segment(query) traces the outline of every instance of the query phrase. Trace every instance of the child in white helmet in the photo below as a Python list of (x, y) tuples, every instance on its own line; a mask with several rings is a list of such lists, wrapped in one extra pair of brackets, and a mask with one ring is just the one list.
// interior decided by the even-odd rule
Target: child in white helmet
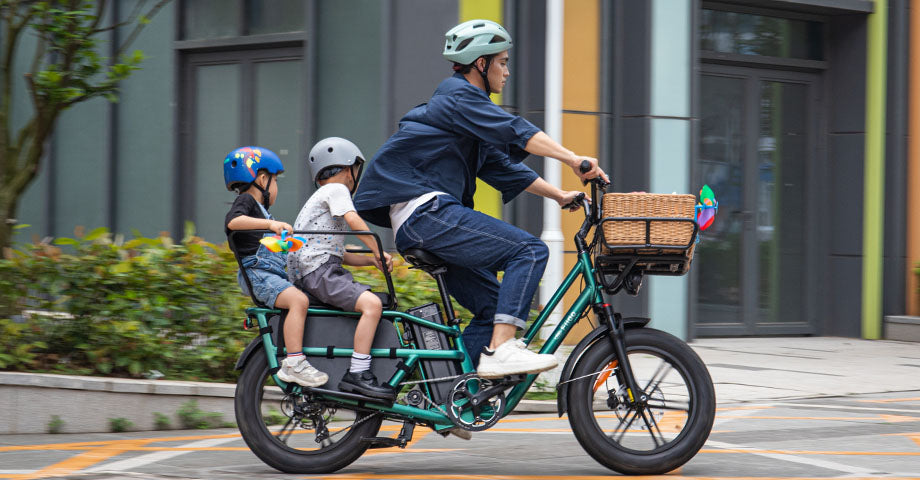
[[(351, 275), (342, 265), (363, 266), (375, 266), (381, 270), (392, 269), (391, 256), (383, 251), (385, 265), (380, 262), (380, 252), (372, 237), (358, 236), (373, 253), (372, 257), (345, 252), (344, 235), (314, 235), (304, 235), (306, 241), (302, 248), (288, 255), (288, 276), (295, 286), (322, 302), (349, 311), (361, 312), (354, 338), (354, 350), (350, 367), (338, 385), (339, 390), (384, 399), (393, 399), (396, 393), (389, 385), (380, 385), (370, 369), (371, 358), (370, 350), (382, 311), (382, 301), (372, 293), (369, 286), (356, 282)], [(312, 149), (307, 160), (314, 180), (320, 186), (304, 205), (294, 224), (295, 231), (324, 230), (351, 231), (368, 231), (368, 226), (357, 213), (351, 198), (359, 180), (365, 157), (352, 142), (342, 138), (331, 137), (320, 141)]]

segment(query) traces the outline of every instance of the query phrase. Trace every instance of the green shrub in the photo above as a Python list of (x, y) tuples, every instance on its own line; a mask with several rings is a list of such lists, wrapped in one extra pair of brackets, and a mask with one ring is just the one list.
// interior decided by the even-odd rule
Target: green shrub
[(191, 400), (181, 405), (177, 412), (177, 416), (183, 429), (207, 429), (224, 427), (226, 424), (223, 420), (223, 415), (219, 412), (207, 412), (203, 411), (199, 408), (196, 400)]
[(116, 418), (109, 418), (110, 430), (116, 433), (124, 432), (128, 430), (135, 425), (133, 422), (127, 419), (122, 417)]
[[(251, 306), (251, 300), (240, 293), (236, 278), (237, 263), (226, 245), (215, 245), (195, 236), (190, 224), (181, 243), (165, 235), (151, 239), (138, 235), (129, 240), (100, 228), (84, 235), (78, 230), (73, 238), (58, 238), (51, 242), (18, 245), (9, 258), (0, 259), (0, 369), (141, 378), (153, 369), (163, 373), (166, 379), (224, 381), (234, 382), (238, 374), (234, 369), (235, 360), (254, 335), (241, 329), (245, 308)], [(426, 273), (410, 268), (396, 255), (393, 277), (400, 310), (441, 300), (435, 283)], [(354, 268), (356, 280), (371, 285), (375, 291), (387, 291), (384, 277), (375, 268)], [(468, 322), (471, 314), (455, 304), (454, 308), (460, 318)]]
[(64, 422), (58, 415), (52, 415), (47, 425), (47, 429), (49, 434), (57, 434), (61, 432)]
[(154, 420), (154, 426), (156, 430), (167, 430), (171, 429), (171, 422), (168, 416), (162, 413), (158, 412), (153, 412)]

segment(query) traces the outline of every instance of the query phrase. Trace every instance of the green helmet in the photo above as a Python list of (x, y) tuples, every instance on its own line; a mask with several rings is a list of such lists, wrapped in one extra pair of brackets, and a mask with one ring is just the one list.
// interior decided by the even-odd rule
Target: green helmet
[(446, 33), (446, 40), (444, 50), (442, 54), (447, 60), (463, 65), (469, 65), (481, 56), (495, 54), (510, 49), (512, 45), (511, 35), (499, 24), (490, 20), (478, 19), (468, 21), (455, 26)]

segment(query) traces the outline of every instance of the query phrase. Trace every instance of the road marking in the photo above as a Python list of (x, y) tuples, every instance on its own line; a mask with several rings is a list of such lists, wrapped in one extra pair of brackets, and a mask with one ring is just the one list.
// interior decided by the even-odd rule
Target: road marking
[(904, 398), (882, 399), (877, 399), (873, 400), (869, 399), (860, 400), (856, 400), (857, 402), (866, 403), (894, 403), (911, 402), (915, 402), (920, 401), (920, 397), (912, 397), (910, 398)]
[(149, 442), (146, 440), (127, 440), (129, 441), (112, 442), (108, 445), (99, 446), (81, 453), (49, 466), (33, 472), (33, 473), (14, 478), (27, 479), (42, 478), (65, 475), (79, 471), (103, 461), (107, 459), (125, 452)]
[(918, 409), (897, 409), (873, 407), (859, 407), (839, 405), (811, 404), (789, 403), (774, 404), (780, 406), (802, 407), (826, 409), (837, 410), (857, 410), (870, 411), (893, 412), (918, 413)]
[[(461, 475), (451, 474), (387, 474), (356, 473), (352, 474), (337, 474), (333, 476), (312, 476), (300, 478), (315, 480), (468, 480), (538, 480), (542, 479), (551, 480), (622, 480), (626, 477), (619, 475), (601, 476), (569, 475), (477, 475), (465, 474)], [(631, 480), (828, 480), (828, 477), (719, 477), (707, 476), (703, 477), (666, 474), (667, 475), (643, 476), (635, 476), (627, 477)], [(889, 480), (920, 480), (920, 477), (883, 477)], [(881, 477), (852, 477), (848, 476), (846, 480), (877, 480)]]
[(875, 421), (881, 420), (889, 423), (920, 422), (920, 417), (916, 417), (896, 415), (885, 415), (881, 414), (873, 417), (821, 417), (777, 416), (721, 416), (716, 418), (737, 419), (755, 419), (778, 420), (809, 420), (838, 421), (868, 420)]
[(824, 468), (856, 475), (871, 475), (876, 473), (874, 470), (853, 466), (831, 461), (818, 459), (797, 457), (793, 454), (779, 453), (774, 453), (750, 447), (715, 441), (707, 441), (706, 445), (715, 447), (725, 449), (781, 460), (793, 463), (797, 463)]
[[(189, 453), (194, 450), (180, 450), (178, 451), (161, 451), (143, 455), (128, 459), (113, 462), (84, 470), (84, 473), (89, 473), (115, 471), (123, 471), (136, 468), (156, 462), (169, 459)], [(241, 435), (237, 434), (230, 437), (220, 436), (223, 438), (212, 438), (193, 442), (179, 447), (180, 448), (187, 448), (212, 447), (239, 439)], [(158, 439), (154, 441), (163, 441)]]

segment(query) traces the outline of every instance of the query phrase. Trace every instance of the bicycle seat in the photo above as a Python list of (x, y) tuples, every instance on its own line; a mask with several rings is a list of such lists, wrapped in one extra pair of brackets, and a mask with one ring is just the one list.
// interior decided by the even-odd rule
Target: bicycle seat
[(402, 256), (415, 267), (426, 269), (432, 269), (446, 266), (447, 262), (438, 257), (432, 253), (418, 248), (411, 248), (402, 253)]

